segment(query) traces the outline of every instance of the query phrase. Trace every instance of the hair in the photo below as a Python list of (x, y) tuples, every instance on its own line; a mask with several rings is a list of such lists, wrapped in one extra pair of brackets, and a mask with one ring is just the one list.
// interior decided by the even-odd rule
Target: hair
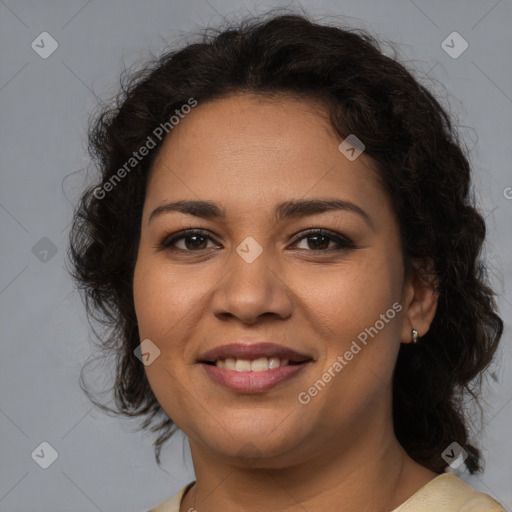
[[(205, 30), (200, 39), (179, 49), (169, 50), (129, 75), (121, 75), (121, 89), (114, 102), (91, 120), (89, 131), (89, 152), (99, 171), (99, 181), (85, 190), (74, 213), (68, 256), (72, 266), (70, 270), (83, 297), (89, 318), (100, 322), (101, 332), (96, 334), (105, 357), (115, 357), (114, 410), (93, 398), (81, 372), (79, 385), (99, 408), (131, 417), (145, 417), (140, 429), (150, 428), (159, 434), (153, 445), (158, 466), (162, 446), (178, 428), (160, 406), (151, 389), (143, 365), (134, 353), (140, 342), (133, 296), (133, 281), (147, 181), (152, 165), (164, 138), (156, 141), (153, 132), (193, 97), (199, 104), (241, 93), (278, 97), (291, 96), (323, 103), (333, 130), (341, 140), (354, 133), (362, 142), (383, 186), (392, 200), (400, 232), (405, 271), (427, 279), (438, 294), (438, 308), (429, 330), (417, 344), (401, 344), (393, 378), (393, 418), (396, 437), (413, 460), (439, 474), (447, 468), (441, 453), (454, 441), (469, 453), (465, 463), (471, 474), (482, 469), (479, 449), (469, 442), (471, 419), (462, 405), (466, 397), (477, 402), (482, 389), (482, 374), (491, 362), (503, 330), (481, 254), (486, 231), (484, 219), (476, 208), (471, 183), (471, 166), (448, 113), (428, 90), (396, 59), (382, 53), (380, 43), (365, 29), (318, 24), (303, 14), (274, 14), (246, 19), (229, 27)], [(150, 138), (156, 143), (153, 149), (119, 180), (112, 179)]]

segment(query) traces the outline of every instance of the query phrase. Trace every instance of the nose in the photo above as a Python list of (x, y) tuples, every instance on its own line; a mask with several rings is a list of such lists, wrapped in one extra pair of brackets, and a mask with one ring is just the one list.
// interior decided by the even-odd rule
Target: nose
[(236, 318), (242, 323), (251, 325), (261, 321), (261, 318), (274, 316), (279, 319), (287, 319), (292, 314), (293, 304), (289, 289), (279, 269), (279, 265), (263, 252), (257, 259), (251, 262), (246, 261), (235, 252), (233, 254), (229, 263), (230, 269), (213, 290), (211, 302), (211, 309), (213, 314), (220, 319), (224, 320)]

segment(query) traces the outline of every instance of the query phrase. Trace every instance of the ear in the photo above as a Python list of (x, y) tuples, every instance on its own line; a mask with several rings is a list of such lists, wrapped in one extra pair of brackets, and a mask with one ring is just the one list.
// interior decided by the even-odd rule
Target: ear
[(412, 343), (412, 329), (416, 330), (420, 337), (424, 336), (428, 331), (436, 313), (438, 301), (438, 293), (437, 289), (438, 283), (437, 279), (432, 279), (433, 273), (432, 274), (433, 263), (423, 264), (416, 264), (404, 282), (403, 303), (404, 311), (401, 338), (401, 342), (406, 343)]

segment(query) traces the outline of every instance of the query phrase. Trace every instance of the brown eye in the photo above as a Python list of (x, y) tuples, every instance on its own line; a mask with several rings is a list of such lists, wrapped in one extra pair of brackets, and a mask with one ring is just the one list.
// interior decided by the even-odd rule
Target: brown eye
[[(356, 248), (355, 244), (347, 238), (337, 233), (324, 230), (317, 230), (308, 231), (295, 241), (294, 245), (305, 242), (306, 247), (298, 247), (298, 249), (316, 252), (326, 252), (352, 249)], [(164, 239), (159, 246), (159, 249), (165, 249), (186, 252), (198, 252), (219, 246), (208, 247), (208, 242), (214, 243), (214, 240), (205, 232), (198, 230), (191, 230), (189, 231), (182, 231)]]
[(208, 241), (207, 238), (200, 235), (191, 235), (183, 237), (185, 247), (188, 249), (205, 249)]
[(208, 246), (208, 242), (213, 242), (212, 238), (203, 231), (192, 230), (190, 231), (183, 231), (166, 238), (162, 242), (159, 246), (160, 249), (166, 249), (189, 252), (198, 252), (209, 248)]
[(313, 235), (315, 236), (310, 236), (306, 237), (306, 240), (308, 240), (308, 245), (310, 249), (326, 249), (328, 248), (331, 241), (328, 237), (321, 235)]
[[(306, 247), (298, 247), (302, 250), (309, 250), (317, 252), (336, 250), (343, 250), (355, 248), (355, 246), (353, 242), (347, 238), (336, 233), (324, 230), (314, 230), (308, 232), (294, 242), (295, 245), (299, 242), (306, 241)], [(334, 246), (330, 246), (333, 242)]]

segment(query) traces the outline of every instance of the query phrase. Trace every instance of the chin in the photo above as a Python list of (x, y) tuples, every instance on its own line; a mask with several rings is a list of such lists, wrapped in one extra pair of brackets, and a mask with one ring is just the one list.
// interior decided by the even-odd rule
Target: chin
[(293, 464), (301, 458), (300, 447), (304, 447), (303, 433), (287, 431), (277, 428), (275, 422), (262, 426), (260, 421), (259, 427), (255, 425), (248, 428), (243, 427), (228, 431), (218, 430), (206, 432), (201, 444), (209, 446), (218, 456), (231, 459), (231, 463), (243, 467), (266, 468), (274, 468), (285, 467)]

